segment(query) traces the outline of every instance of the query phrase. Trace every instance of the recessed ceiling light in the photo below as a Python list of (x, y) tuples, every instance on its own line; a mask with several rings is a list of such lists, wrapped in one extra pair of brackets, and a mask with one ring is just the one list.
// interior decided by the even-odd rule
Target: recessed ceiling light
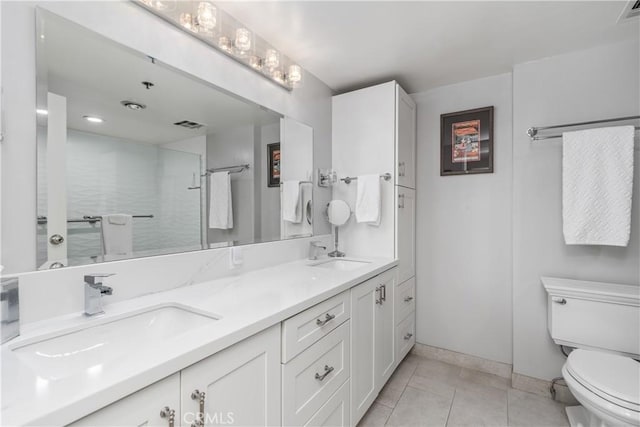
[(104, 121), (103, 119), (95, 116), (90, 116), (86, 115), (82, 117), (84, 118), (84, 119), (92, 123), (103, 123)]
[(36, 112), (37, 114), (42, 115), (48, 115), (48, 110), (44, 109), (37, 109)]
[(131, 101), (128, 101), (124, 100), (126, 101), (121, 101), (121, 104), (125, 107), (132, 110), (141, 110), (146, 108), (146, 105), (139, 103)]

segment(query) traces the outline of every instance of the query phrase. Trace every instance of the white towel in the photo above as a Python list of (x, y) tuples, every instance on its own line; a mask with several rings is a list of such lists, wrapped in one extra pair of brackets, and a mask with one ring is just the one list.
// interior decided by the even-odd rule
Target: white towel
[(563, 229), (566, 245), (596, 245), (627, 246), (630, 235), (634, 147), (634, 126), (620, 126), (563, 133)]
[(363, 175), (357, 177), (357, 182), (355, 214), (358, 223), (365, 223), (376, 226), (380, 225), (381, 215), (381, 189), (380, 176), (377, 174), (373, 175)]
[(300, 181), (294, 180), (285, 180), (282, 185), (282, 216), (283, 220), (293, 223), (300, 223), (302, 220), (302, 214), (300, 185)]
[(132, 215), (122, 214), (111, 214), (107, 215), (102, 215), (101, 226), (102, 237), (105, 255), (132, 255), (133, 251), (133, 220)]
[(220, 229), (233, 229), (233, 220), (232, 199), (230, 173), (228, 171), (211, 173), (209, 186), (210, 194), (209, 228)]

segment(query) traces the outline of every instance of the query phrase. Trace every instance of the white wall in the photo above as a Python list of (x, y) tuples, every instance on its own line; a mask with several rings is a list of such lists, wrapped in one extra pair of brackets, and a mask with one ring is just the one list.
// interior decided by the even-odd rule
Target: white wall
[[(35, 53), (35, 7), (39, 6), (141, 52), (254, 102), (308, 124), (314, 128), (314, 168), (331, 166), (331, 146), (330, 142), (331, 122), (330, 104), (331, 90), (311, 74), (305, 73), (303, 86), (291, 92), (284, 90), (230, 59), (130, 2), (43, 2), (2, 2), (2, 73), (4, 92), (4, 119), (6, 126), (6, 139), (2, 146), (2, 263), (8, 267), (5, 272), (30, 271), (35, 267), (36, 178)], [(320, 209), (330, 198), (330, 190), (315, 187), (315, 218), (321, 218)], [(315, 223), (314, 231), (319, 234), (329, 232), (329, 225), (320, 220)]]
[(640, 114), (640, 44), (636, 41), (604, 46), (518, 65), (514, 69), (514, 198), (513, 257), (514, 371), (537, 378), (550, 379), (559, 375), (564, 358), (549, 337), (546, 327), (546, 295), (538, 279), (543, 275), (638, 285), (640, 281), (640, 171), (640, 158), (636, 150), (634, 159), (636, 167), (633, 187), (632, 232), (628, 248), (597, 246), (568, 246), (563, 243), (561, 209), (561, 139), (531, 143), (525, 133), (530, 126), (543, 126)]
[(281, 131), (279, 122), (262, 126), (260, 130), (261, 139), (260, 140), (259, 156), (256, 155), (256, 173), (259, 169), (259, 177), (255, 180), (260, 184), (261, 191), (255, 193), (260, 193), (260, 210), (258, 215), (260, 222), (260, 241), (267, 241), (275, 240), (280, 238), (280, 224), (281, 220), (280, 191), (280, 187), (268, 187), (267, 150), (267, 145), (273, 143), (277, 143), (281, 141), (280, 134)]
[[(512, 176), (512, 74), (502, 75), (451, 85), (412, 95), (417, 104), (417, 223), (416, 242), (417, 342), (511, 364), (511, 198)], [(440, 115), (446, 113), (494, 105), (494, 174), (440, 176)]]

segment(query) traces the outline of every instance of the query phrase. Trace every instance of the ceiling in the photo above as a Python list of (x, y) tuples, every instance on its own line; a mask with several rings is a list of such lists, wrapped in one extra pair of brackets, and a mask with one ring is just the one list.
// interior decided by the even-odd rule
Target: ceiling
[[(39, 108), (46, 108), (46, 90), (67, 97), (67, 124), (69, 128), (134, 141), (157, 144), (169, 143), (245, 125), (275, 123), (281, 118), (278, 114), (216, 89), (212, 86), (162, 64), (154, 63), (146, 56), (128, 49), (77, 25), (51, 14), (46, 14), (43, 27), (44, 38), (39, 38), (38, 63)], [(132, 111), (120, 105), (123, 100), (133, 101), (146, 105), (144, 110)], [(199, 129), (188, 129), (173, 124), (184, 119), (206, 125)], [(90, 123), (83, 119), (84, 115), (97, 116), (105, 120), (101, 124)], [(154, 82), (154, 86), (148, 91), (142, 81)]]
[(396, 78), (411, 94), (439, 86), (509, 72), (515, 64), (594, 46), (633, 38), (640, 39), (640, 19), (618, 24), (617, 20), (627, 2), (623, 1), (507, 1), (503, 2), (465, 1), (437, 1), (391, 2), (363, 1), (257, 1), (215, 2), (230, 14), (277, 47), (337, 92), (341, 92)]

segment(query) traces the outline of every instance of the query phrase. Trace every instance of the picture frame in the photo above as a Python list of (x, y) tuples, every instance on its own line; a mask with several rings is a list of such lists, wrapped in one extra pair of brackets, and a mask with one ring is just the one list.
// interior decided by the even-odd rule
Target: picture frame
[(441, 114), (441, 139), (440, 143), (441, 153), (441, 167), (440, 176), (477, 174), (482, 173), (493, 173), (494, 169), (493, 156), (493, 124), (494, 106), (480, 108), (443, 114)]
[(267, 180), (268, 187), (279, 187), (280, 185), (281, 160), (280, 147), (280, 142), (277, 143), (267, 144), (267, 162), (268, 182)]

